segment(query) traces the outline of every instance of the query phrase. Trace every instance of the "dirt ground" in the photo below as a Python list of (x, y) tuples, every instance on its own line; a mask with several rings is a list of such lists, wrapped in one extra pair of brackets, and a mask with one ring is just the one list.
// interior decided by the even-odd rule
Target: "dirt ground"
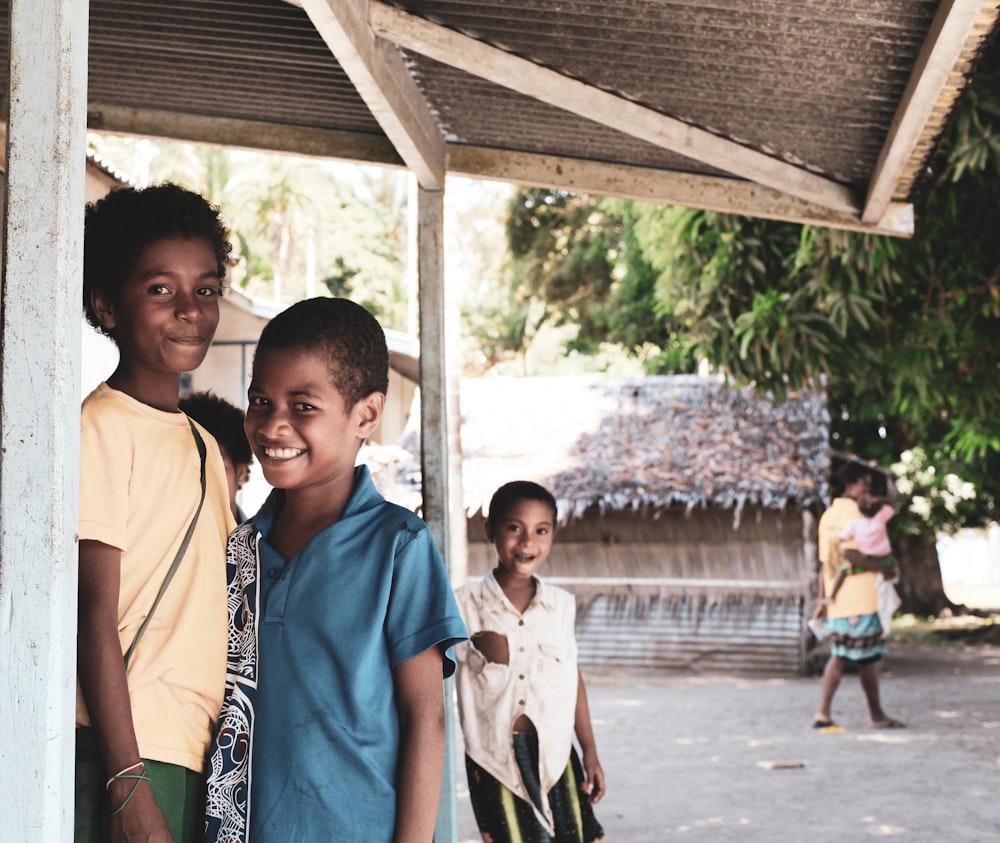
[[(834, 718), (841, 731), (823, 731), (810, 728), (819, 693), (819, 677), (777, 677), (586, 670), (585, 674), (600, 755), (608, 781), (608, 795), (596, 808), (610, 843), (651, 843), (665, 840), (818, 843), (873, 839), (968, 841), (972, 843), (1000, 840), (1000, 647), (989, 643), (940, 645), (894, 644), (880, 677), (884, 710), (907, 723), (906, 730), (873, 730), (868, 725), (866, 705), (856, 675), (846, 675), (834, 703)], [(460, 842), (480, 841), (469, 803), (459, 742), (458, 794)]]

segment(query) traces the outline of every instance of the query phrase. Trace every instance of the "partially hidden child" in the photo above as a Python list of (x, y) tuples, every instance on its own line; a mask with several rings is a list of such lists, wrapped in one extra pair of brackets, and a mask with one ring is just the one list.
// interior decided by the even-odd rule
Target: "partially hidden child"
[[(605, 836), (592, 808), (605, 794), (605, 776), (598, 757), (583, 677), (578, 667), (575, 631), (575, 597), (536, 575), (551, 551), (557, 520), (556, 500), (546, 488), (529, 481), (516, 481), (500, 487), (492, 497), (485, 527), (486, 538), (494, 545), (498, 564), (480, 581), (462, 586), (456, 594), (471, 640), (456, 649), (459, 660), (457, 684), (460, 719), (465, 740), (467, 773), (473, 810), (483, 839), (492, 843), (594, 843)], [(574, 747), (574, 733), (581, 747), (582, 762)]]
[(243, 410), (209, 390), (187, 394), (182, 398), (179, 405), (181, 410), (208, 430), (216, 440), (221, 452), (226, 473), (231, 509), (238, 525), (247, 519), (238, 503), (238, 493), (249, 478), (253, 456), (245, 432), (245, 415)]
[(83, 306), (89, 322), (116, 343), (120, 360), (114, 372), (82, 404), (76, 794), (75, 838), (78, 843), (135, 840), (187, 842), (203, 838), (204, 764), (223, 698), (226, 648), (225, 542), (233, 526), (221, 453), (213, 437), (177, 409), (180, 378), (203, 362), (219, 321), (219, 308), (231, 246), (218, 210), (197, 194), (168, 183), (143, 189), (120, 188), (85, 209)]
[(255, 353), (245, 426), (248, 439), (272, 491), (258, 513), (231, 534), (227, 551), (230, 614), (229, 665), (225, 703), (211, 762), (207, 808), (208, 840), (283, 843), (287, 841), (432, 841), (441, 789), (445, 748), (444, 680), (455, 668), (448, 649), (467, 638), (444, 564), (428, 528), (415, 514), (382, 498), (365, 466), (356, 464), (360, 448), (380, 423), (388, 385), (388, 354), (383, 329), (366, 309), (345, 299), (314, 298), (293, 305), (266, 324)]

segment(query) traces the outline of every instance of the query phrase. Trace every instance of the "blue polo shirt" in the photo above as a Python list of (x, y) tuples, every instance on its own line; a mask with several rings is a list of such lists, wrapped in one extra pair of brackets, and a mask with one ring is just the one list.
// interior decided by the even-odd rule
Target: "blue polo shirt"
[[(266, 541), (285, 494), (275, 489), (253, 520), (260, 540), (259, 678), (251, 766), (251, 841), (258, 843), (329, 840), (388, 843), (393, 836), (396, 810), (395, 781), (400, 735), (391, 669), (433, 646), (450, 647), (467, 637), (443, 561), (426, 525), (410, 511), (385, 501), (374, 486), (366, 466), (355, 469), (355, 488), (340, 520), (316, 536), (299, 554), (286, 562)], [(449, 677), (456, 667), (449, 651), (444, 658), (444, 675)]]

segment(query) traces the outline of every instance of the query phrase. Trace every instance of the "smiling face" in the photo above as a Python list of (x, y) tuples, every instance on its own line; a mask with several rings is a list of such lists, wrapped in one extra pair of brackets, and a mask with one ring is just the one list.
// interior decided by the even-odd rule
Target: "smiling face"
[(222, 290), (216, 257), (209, 241), (203, 238), (168, 238), (153, 242), (141, 253), (132, 272), (124, 281), (114, 301), (102, 294), (95, 294), (93, 306), (102, 326), (118, 345), (121, 362), (108, 383), (145, 403), (169, 410), (176, 409), (179, 375), (197, 368), (204, 360), (219, 322), (219, 300)]
[(554, 534), (554, 515), (550, 506), (542, 501), (523, 498), (512, 501), (493, 526), (487, 523), (486, 536), (495, 546), (498, 557), (497, 579), (503, 587), (507, 582), (530, 580), (547, 558), (552, 546)]
[(267, 481), (274, 487), (296, 492), (314, 490), (333, 498), (346, 500), (353, 486), (355, 460), (363, 442), (377, 428), (384, 402), (383, 393), (372, 393), (349, 408), (333, 383), (327, 359), (321, 353), (294, 349), (262, 349), (255, 358), (245, 423), (246, 434)]

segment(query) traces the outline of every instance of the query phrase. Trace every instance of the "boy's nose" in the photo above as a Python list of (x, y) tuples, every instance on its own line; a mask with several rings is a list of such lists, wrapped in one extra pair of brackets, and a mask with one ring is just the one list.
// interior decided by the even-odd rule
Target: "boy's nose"
[(178, 318), (193, 321), (203, 318), (204, 314), (202, 303), (197, 295), (180, 293), (177, 297), (175, 311)]
[(282, 430), (287, 424), (287, 416), (279, 410), (272, 408), (263, 419), (260, 420), (257, 426), (257, 433), (266, 439), (274, 439)]

